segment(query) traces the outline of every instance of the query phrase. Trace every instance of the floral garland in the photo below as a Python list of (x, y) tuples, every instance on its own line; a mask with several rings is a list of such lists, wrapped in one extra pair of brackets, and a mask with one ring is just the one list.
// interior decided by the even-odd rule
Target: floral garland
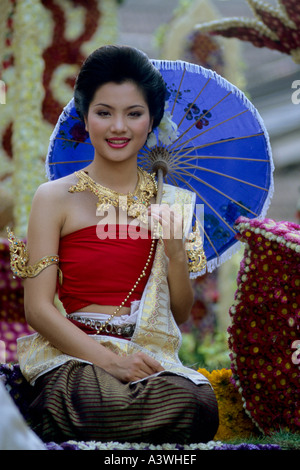
[(44, 63), (42, 59), (42, 46), (40, 38), (43, 34), (43, 25), (40, 20), (42, 13), (42, 7), (39, 0), (24, 0), (18, 2), (15, 15), (14, 50), (15, 69), (16, 79), (14, 85), (14, 104), (16, 110), (13, 125), (13, 141), (14, 171), (13, 178), (16, 230), (22, 236), (26, 236), (28, 217), (34, 191), (44, 180), (43, 155), (41, 145), (42, 137), (40, 124), (42, 119), (41, 110), (41, 105), (43, 98), (42, 76), (44, 67)]
[(267, 434), (280, 429), (284, 429), (294, 432), (300, 432), (300, 400), (299, 371), (300, 355), (296, 353), (299, 346), (300, 308), (300, 226), (290, 222), (276, 222), (270, 219), (259, 220), (240, 217), (236, 223), (240, 238), (245, 244), (245, 254), (240, 267), (235, 302), (230, 309), (232, 324), (229, 328), (229, 343), (234, 383), (241, 393), (246, 411), (261, 431)]

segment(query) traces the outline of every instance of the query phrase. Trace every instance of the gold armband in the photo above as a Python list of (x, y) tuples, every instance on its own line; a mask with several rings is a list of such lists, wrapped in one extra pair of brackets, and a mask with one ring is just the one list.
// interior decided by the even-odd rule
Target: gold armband
[(205, 253), (203, 248), (203, 244), (201, 236), (198, 222), (196, 221), (195, 226), (194, 224), (193, 230), (189, 235), (186, 241), (186, 249), (188, 257), (188, 268), (190, 273), (198, 273), (202, 271), (206, 267), (207, 261)]
[[(12, 231), (7, 228), (9, 244), (10, 254), (10, 263), (12, 272), (14, 276), (22, 278), (32, 278), (37, 276), (42, 271), (49, 266), (54, 264), (59, 265), (59, 257), (56, 255), (46, 256), (33, 265), (28, 265), (29, 258), (28, 253), (26, 246), (24, 242), (16, 238)], [(58, 266), (59, 281), (62, 285), (62, 272)]]

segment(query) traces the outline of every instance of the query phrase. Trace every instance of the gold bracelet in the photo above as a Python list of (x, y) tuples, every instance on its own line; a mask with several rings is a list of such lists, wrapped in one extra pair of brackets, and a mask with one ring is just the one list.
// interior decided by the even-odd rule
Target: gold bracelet
[(193, 273), (197, 273), (202, 271), (207, 265), (207, 261), (205, 253), (203, 248), (203, 244), (201, 236), (198, 222), (196, 220), (195, 226), (194, 224), (193, 230), (189, 235), (186, 242), (186, 247), (188, 258), (188, 266), (189, 272)]
[[(53, 264), (59, 265), (59, 256), (56, 255), (46, 256), (41, 259), (33, 265), (28, 265), (29, 258), (27, 249), (26, 244), (22, 241), (16, 238), (13, 232), (7, 227), (10, 253), (10, 263), (12, 271), (14, 276), (22, 278), (32, 278), (37, 276), (42, 271), (49, 266)], [(59, 279), (60, 284), (62, 284), (62, 272), (58, 267)]]

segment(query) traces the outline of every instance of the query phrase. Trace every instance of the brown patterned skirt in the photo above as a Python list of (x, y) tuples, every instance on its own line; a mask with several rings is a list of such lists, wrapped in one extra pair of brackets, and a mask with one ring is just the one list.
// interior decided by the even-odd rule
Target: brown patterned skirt
[(167, 373), (138, 384), (124, 384), (99, 367), (72, 360), (39, 378), (35, 386), (36, 396), (30, 407), (32, 418), (31, 425), (37, 434), (46, 442), (52, 441), (63, 442), (70, 439), (87, 441), (91, 440), (102, 441), (161, 443), (193, 443), (206, 442), (213, 439), (218, 427), (218, 411), (217, 402), (213, 391), (208, 384), (196, 385), (188, 379)]

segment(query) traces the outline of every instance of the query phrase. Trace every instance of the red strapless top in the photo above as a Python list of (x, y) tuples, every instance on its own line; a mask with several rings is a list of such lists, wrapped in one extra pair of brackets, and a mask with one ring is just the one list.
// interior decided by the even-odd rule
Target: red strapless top
[[(151, 244), (151, 235), (145, 229), (141, 229), (136, 239), (128, 235), (128, 225), (110, 226), (109, 236), (105, 239), (100, 239), (97, 234), (99, 227), (95, 225), (78, 230), (61, 238), (59, 251), (60, 265), (63, 275), (63, 284), (58, 286), (58, 295), (68, 315), (91, 304), (106, 305), (120, 305), (124, 300), (142, 272), (149, 255)], [(147, 268), (145, 277), (141, 278), (137, 287), (125, 305), (129, 307), (131, 302), (135, 300), (140, 300), (151, 270), (154, 254)]]

